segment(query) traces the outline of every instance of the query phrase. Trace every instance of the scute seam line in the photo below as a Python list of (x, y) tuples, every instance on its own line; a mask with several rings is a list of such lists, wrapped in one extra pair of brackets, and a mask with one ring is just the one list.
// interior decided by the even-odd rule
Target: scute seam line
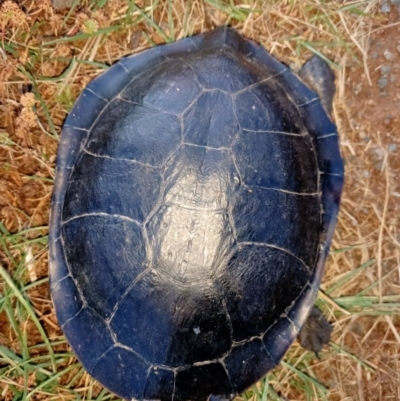
[(250, 185), (244, 184), (243, 186), (246, 188), (251, 188), (249, 189), (258, 188), (265, 190), (268, 190), (280, 192), (294, 195), (305, 196), (319, 196), (320, 194), (320, 192), (299, 192), (291, 191), (279, 188), (267, 187), (256, 185)]
[(340, 177), (344, 177), (344, 174), (333, 173), (322, 171), (320, 171), (320, 174), (323, 174), (333, 176)]
[(119, 308), (121, 303), (122, 303), (128, 294), (141, 278), (142, 278), (149, 273), (152, 269), (153, 268), (148, 267), (143, 271), (136, 276), (131, 282), (126, 289), (119, 300), (116, 303), (109, 317), (106, 321), (107, 321), (109, 325), (111, 321), (115, 315)]
[(310, 273), (313, 270), (301, 259), (288, 250), (284, 248), (282, 248), (273, 244), (264, 243), (260, 243), (248, 241), (242, 241), (244, 242), (239, 242), (237, 245), (238, 249), (241, 246), (249, 246), (249, 245), (266, 247), (276, 249), (288, 254), (302, 263)]
[(237, 393), (235, 385), (234, 387), (230, 376), (230, 374), (223, 360), (219, 360), (219, 362), (223, 368), (226, 374), (230, 385), (231, 391), (231, 396), (235, 396)]
[(99, 158), (103, 158), (113, 160), (121, 161), (125, 161), (134, 164), (136, 164), (151, 168), (157, 170), (159, 170), (161, 166), (154, 166), (150, 164), (137, 161), (138, 160), (124, 158), (114, 157), (112, 157), (108, 155), (102, 155), (94, 153), (90, 151), (86, 148), (83, 146), (81, 149), (82, 151), (91, 156)]
[(338, 137), (338, 136), (337, 132), (333, 132), (335, 133), (324, 134), (326, 135), (318, 136), (316, 139), (318, 140), (327, 138), (335, 136)]
[(98, 98), (106, 102), (107, 104), (108, 100), (109, 99), (104, 98), (97, 93), (93, 91), (90, 87), (90, 85), (88, 86), (84, 89), (90, 92)]
[(299, 107), (303, 107), (310, 104), (320, 100), (318, 96), (316, 97), (311, 99), (304, 103), (298, 104), (296, 105)]
[(237, 95), (250, 90), (257, 87), (258, 86), (263, 84), (264, 83), (268, 82), (268, 81), (281, 75), (286, 71), (284, 70), (276, 74), (270, 75), (270, 76), (241, 89), (237, 91), (232, 93), (232, 96), (236, 97)]
[[(168, 111), (156, 108), (149, 105), (144, 104), (129, 100), (125, 98), (124, 98), (120, 95), (118, 95), (117, 99), (126, 103), (135, 105), (151, 110), (166, 114), (175, 116), (176, 117), (180, 117), (180, 113), (178, 114), (173, 113)], [(143, 119), (147, 119), (151, 117), (143, 117)]]
[(216, 213), (220, 212), (224, 212), (226, 211), (226, 207), (222, 207), (212, 208), (193, 206), (189, 205), (184, 205), (184, 204), (171, 201), (167, 201), (169, 202), (163, 202), (162, 204), (165, 206), (177, 206), (183, 209), (192, 211), (207, 212), (216, 212)]
[(74, 284), (81, 299), (83, 307), (89, 306), (86, 299), (71, 270), (71, 268), (68, 261), (67, 256), (64, 251), (66, 248), (63, 236), (61, 231), (63, 227), (60, 227), (61, 236), (60, 237), (61, 242), (62, 246), (62, 253), (64, 260), (66, 266), (69, 274), (74, 283)]
[(201, 145), (188, 142), (184, 141), (182, 141), (182, 145), (185, 145), (194, 147), (203, 148), (209, 150), (214, 150), (225, 151), (230, 152), (231, 150), (230, 148), (224, 147), (213, 147), (206, 145)]
[(300, 137), (306, 137), (307, 135), (308, 134), (302, 133), (296, 133), (281, 131), (261, 130), (252, 130), (244, 128), (243, 127), (242, 131), (247, 133), (256, 134), (276, 134), (289, 136)]
[(153, 366), (155, 366), (151, 363), (139, 353), (132, 348), (125, 345), (117, 341), (117, 342), (114, 343), (114, 347), (116, 347), (121, 348), (133, 353), (137, 358), (141, 360), (145, 363), (151, 367)]
[(142, 223), (138, 221), (127, 216), (117, 214), (113, 214), (102, 212), (96, 212), (92, 213), (87, 213), (76, 216), (74, 216), (66, 220), (61, 222), (61, 227), (76, 219), (87, 217), (97, 217), (95, 216), (102, 217), (113, 217), (121, 220), (128, 221), (134, 223), (140, 227), (142, 227)]
[(83, 302), (82, 305), (78, 312), (77, 312), (72, 316), (65, 321), (61, 326), (61, 329), (64, 330), (65, 325), (69, 323), (77, 317), (82, 311), (86, 306)]
[(63, 129), (66, 128), (72, 128), (74, 130), (83, 131), (89, 133), (90, 131), (90, 129), (87, 129), (79, 127), (74, 126), (67, 123), (65, 125), (64, 123)]

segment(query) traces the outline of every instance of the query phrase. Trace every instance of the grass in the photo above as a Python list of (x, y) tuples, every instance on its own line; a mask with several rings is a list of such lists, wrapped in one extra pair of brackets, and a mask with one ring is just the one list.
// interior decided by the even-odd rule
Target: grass
[[(123, 55), (162, 43), (169, 42), (223, 24), (230, 24), (248, 37), (261, 43), (275, 55), (296, 68), (312, 53), (325, 57), (337, 71), (338, 81), (334, 115), (341, 134), (343, 154), (347, 162), (363, 148), (347, 106), (353, 94), (345, 84), (349, 64), (370, 80), (368, 52), (369, 34), (387, 22), (379, 12), (378, 1), (353, 1), (349, 2), (280, 0), (272, 1), (173, 0), (135, 1), (109, 0), (76, 2), (70, 11), (54, 12), (48, 2), (18, 1), (21, 10), (8, 19), (0, 13), (1, 40), (0, 45), (0, 167), (0, 236), (0, 400), (112, 400), (117, 399), (88, 376), (70, 350), (56, 321), (48, 290), (47, 221), (59, 133), (65, 116), (86, 84)], [(400, 297), (398, 293), (399, 244), (389, 227), (395, 220), (395, 201), (390, 190), (392, 184), (387, 163), (382, 174), (372, 174), (370, 181), (360, 179), (356, 167), (348, 162), (346, 188), (332, 251), (318, 303), (335, 326), (331, 346), (317, 359), (294, 343), (281, 364), (265, 378), (239, 397), (248, 400), (321, 400), (390, 399), (400, 385), (395, 359), (399, 355)], [(33, 92), (35, 104), (26, 113), (33, 113), (33, 123), (19, 118), (24, 108), (21, 99), (25, 91)], [(381, 138), (370, 127), (373, 144), (384, 149)], [(360, 158), (368, 170), (373, 162), (366, 151)], [(366, 215), (361, 207), (369, 209)]]

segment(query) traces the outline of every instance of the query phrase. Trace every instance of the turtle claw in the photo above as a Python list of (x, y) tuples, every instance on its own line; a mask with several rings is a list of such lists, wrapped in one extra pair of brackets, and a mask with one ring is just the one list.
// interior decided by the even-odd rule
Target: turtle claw
[(314, 352), (318, 359), (323, 346), (329, 343), (331, 334), (333, 327), (327, 320), (320, 310), (317, 307), (313, 306), (305, 323), (299, 333), (298, 338), (301, 346), (307, 350)]

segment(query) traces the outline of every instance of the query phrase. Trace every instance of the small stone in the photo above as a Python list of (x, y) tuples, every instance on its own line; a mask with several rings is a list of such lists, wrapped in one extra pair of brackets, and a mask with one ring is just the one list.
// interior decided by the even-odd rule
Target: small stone
[(386, 77), (387, 76), (390, 74), (392, 68), (391, 67), (386, 65), (382, 65), (380, 68), (380, 71), (381, 75)]
[(384, 77), (380, 77), (382, 78), (379, 78), (378, 83), (378, 87), (381, 91), (382, 90), (388, 85), (388, 78)]
[(388, 144), (387, 146), (387, 150), (390, 152), (395, 152), (397, 149), (397, 144)]
[(361, 93), (362, 89), (362, 85), (363, 84), (359, 83), (355, 85), (354, 90), (354, 94), (357, 95)]
[(389, 126), (392, 121), (392, 117), (390, 116), (388, 116), (384, 118), (383, 123), (385, 126)]
[(74, 1), (75, 0), (52, 0), (52, 4), (55, 9), (61, 10), (66, 8), (70, 8), (72, 5)]
[(384, 13), (389, 13), (390, 11), (390, 6), (386, 4), (384, 4), (381, 8), (381, 12)]
[(383, 56), (384, 56), (386, 60), (391, 61), (393, 61), (394, 58), (393, 53), (392, 54), (389, 50), (385, 50), (383, 54)]
[(132, 33), (130, 39), (130, 47), (131, 49), (135, 49), (139, 46), (142, 35), (142, 31), (136, 31)]
[(373, 158), (375, 162), (383, 160), (384, 156), (384, 153), (382, 149), (376, 145), (375, 146), (371, 146), (370, 151)]

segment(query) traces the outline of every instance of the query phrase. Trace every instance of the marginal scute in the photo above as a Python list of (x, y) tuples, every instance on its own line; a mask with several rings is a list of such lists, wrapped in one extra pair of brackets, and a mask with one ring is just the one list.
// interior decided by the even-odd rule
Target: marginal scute
[(224, 42), (225, 45), (237, 53), (247, 57), (253, 54), (259, 47), (256, 43), (248, 39), (246, 39), (242, 36), (236, 30), (230, 29), (226, 29), (226, 32)]
[[(313, 139), (317, 140), (321, 137), (334, 133), (338, 133), (335, 125), (326, 113), (320, 101), (316, 100), (317, 101), (302, 105), (299, 109), (300, 114), (306, 126), (309, 133)], [(341, 158), (339, 160), (335, 158), (336, 163), (342, 162)]]
[[(49, 266), (50, 281), (50, 285), (56, 284), (58, 282), (70, 275), (67, 263), (65, 257), (65, 253), (64, 248), (61, 237), (59, 236), (49, 243), (49, 257), (50, 261)], [(58, 234), (60, 235), (61, 228), (58, 226)], [(57, 264), (54, 262), (58, 258)]]
[(158, 367), (153, 367), (149, 372), (147, 379), (146, 384), (143, 400), (159, 400), (172, 401), (173, 397), (174, 389), (174, 371), (168, 370)]
[[(136, 354), (129, 350), (118, 346), (113, 347), (99, 359), (93, 370), (93, 375), (101, 382), (107, 381), (109, 389), (121, 397), (127, 399), (142, 399), (146, 381), (147, 371), (149, 366), (140, 358)], [(109, 379), (111, 375), (112, 380)]]
[(289, 68), (269, 54), (263, 47), (257, 45), (254, 48), (250, 56), (250, 58), (257, 62), (261, 65), (265, 72), (264, 71), (265, 76), (275, 79), (282, 74), (289, 70)]
[(59, 305), (57, 309), (57, 319), (61, 327), (70, 319), (77, 315), (81, 310), (83, 306), (83, 300), (82, 300), (75, 283), (72, 277), (67, 276), (63, 279), (51, 285), (51, 290), (53, 294), (53, 302)]
[(196, 401), (205, 401), (210, 396), (216, 394), (225, 395), (227, 399), (231, 399), (233, 391), (228, 375), (223, 366), (218, 362), (210, 362), (210, 363), (198, 366), (194, 366), (178, 371), (176, 376), (174, 401), (185, 401), (189, 400)]
[(318, 99), (317, 94), (307, 87), (297, 76), (292, 73), (290, 69), (287, 69), (280, 75), (276, 77), (276, 80), (282, 88), (285, 91), (295, 104), (299, 106), (306, 105)]
[(297, 331), (300, 331), (302, 326), (308, 315), (311, 307), (313, 306), (316, 295), (317, 295), (318, 289), (314, 286), (307, 284), (303, 289), (301, 293), (295, 301), (295, 305), (287, 312), (287, 317), (293, 325)]
[(143, 73), (148, 73), (150, 69), (156, 68), (167, 60), (158, 47), (154, 47), (151, 51), (145, 51), (123, 58), (118, 62), (131, 76), (135, 78), (139, 76)]
[(224, 363), (229, 373), (231, 380), (236, 392), (240, 393), (257, 381), (261, 379), (264, 374), (275, 366), (276, 362), (271, 360), (261, 340), (259, 339), (255, 339), (233, 347), (229, 353), (224, 359)]
[(180, 57), (184, 60), (189, 54), (197, 51), (198, 49), (196, 45), (193, 42), (191, 36), (174, 42), (163, 45), (157, 47), (161, 54), (162, 54), (166, 57), (170, 57), (173, 59)]
[(339, 148), (338, 144), (339, 140), (338, 135), (334, 133), (335, 134), (325, 137), (319, 138), (316, 142), (316, 146), (318, 150), (317, 155), (319, 161), (320, 171), (323, 173), (336, 175), (340, 176), (344, 176), (344, 167), (342, 162), (339, 162), (340, 158)]
[(322, 221), (323, 223), (323, 229), (325, 233), (333, 228), (336, 223), (337, 217), (339, 210), (341, 193), (344, 181), (343, 175), (336, 176), (332, 175), (325, 174), (321, 174), (321, 188), (322, 194), (321, 199), (323, 207), (322, 213), (323, 215)]
[(263, 343), (266, 350), (267, 350), (270, 357), (274, 362), (276, 366), (283, 357), (287, 350), (298, 335), (298, 332), (292, 322), (286, 317), (282, 316), (267, 330), (263, 337)]
[(203, 52), (211, 49), (218, 48), (222, 47), (225, 43), (226, 36), (228, 31), (229, 33), (229, 28), (225, 26), (218, 28), (211, 31), (206, 35), (203, 34), (190, 37), (191, 42), (196, 46), (198, 50)]
[[(71, 126), (67, 125), (70, 120), (67, 118), (66, 122), (63, 128), (63, 133), (60, 142), (57, 157), (57, 171), (59, 175), (61, 173), (66, 176), (67, 181), (70, 171), (66, 171), (67, 169), (70, 170), (74, 165), (78, 156), (79, 156), (81, 149), (81, 145), (86, 139), (89, 131), (75, 128)], [(55, 201), (61, 200), (62, 188), (54, 190), (55, 197)], [(65, 185), (65, 180), (59, 180), (55, 182), (55, 185), (59, 185), (60, 182)]]
[[(89, 89), (85, 89), (80, 96), (79, 100), (75, 108), (71, 112), (68, 116), (66, 122), (69, 126), (80, 129), (89, 129), (95, 121), (100, 113), (107, 105), (107, 101), (103, 99), (90, 90)], [(84, 112), (89, 109), (91, 113)]]
[(96, 314), (89, 307), (85, 307), (76, 315), (71, 317), (63, 326), (63, 330), (70, 344), (72, 344), (74, 350), (79, 356), (79, 360), (90, 374), (94, 374), (93, 369), (104, 353), (114, 345), (110, 332), (105, 321)]
[[(111, 100), (119, 94), (122, 90), (132, 79), (132, 77), (120, 63), (116, 63), (108, 70), (106, 74), (103, 74), (94, 79), (88, 86), (88, 88), (101, 98), (108, 100)], [(113, 85), (108, 84), (112, 79)]]

